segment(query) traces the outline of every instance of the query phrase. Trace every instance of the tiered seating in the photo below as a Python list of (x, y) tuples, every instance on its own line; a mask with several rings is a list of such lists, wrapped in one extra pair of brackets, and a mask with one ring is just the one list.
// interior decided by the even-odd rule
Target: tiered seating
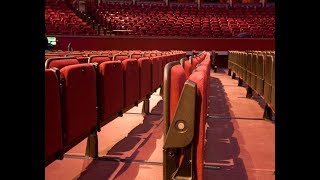
[(59, 1), (49, 0), (51, 1), (46, 1), (45, 12), (45, 18), (46, 34), (62, 35), (93, 35), (98, 33), (90, 27), (92, 26), (90, 26), (75, 14), (68, 6), (65, 2)]
[[(163, 67), (167, 63), (180, 59), (187, 54), (181, 51), (171, 51), (167, 52), (153, 51), (142, 52), (141, 54), (156, 55), (153, 57), (142, 57), (138, 59), (129, 59), (129, 51), (87, 51), (85, 52), (55, 52), (59, 56), (62, 54), (69, 57), (57, 57), (47, 59), (45, 64), (46, 72), (46, 128), (49, 129), (46, 133), (46, 166), (56, 159), (61, 158), (64, 153), (83, 140), (88, 137), (88, 142), (86, 155), (94, 158), (98, 156), (98, 146), (97, 131), (100, 131), (101, 127), (139, 103), (145, 101), (143, 113), (149, 113), (149, 97), (155, 90), (162, 86)], [(87, 55), (91, 55), (86, 62), (79, 63), (74, 54)], [(117, 55), (126, 56), (126, 59), (117, 60), (113, 60)], [(92, 55), (95, 54), (104, 54), (108, 55)]]
[[(244, 7), (242, 6), (230, 8), (209, 6), (202, 7), (198, 10), (196, 6), (192, 5), (178, 6), (164, 6), (160, 4), (132, 5), (108, 3), (101, 3), (96, 13), (95, 17), (97, 22), (110, 31), (113, 30), (130, 30), (130, 32), (123, 35), (148, 36), (182, 36), (205, 37), (228, 38), (234, 37), (265, 38), (274, 38), (275, 20), (275, 11), (274, 7)], [(244, 36), (240, 35), (244, 33)]]
[[(198, 59), (195, 70), (192, 73), (187, 79), (185, 69), (177, 62), (168, 63), (165, 68), (164, 91), (164, 133), (165, 137), (164, 144), (164, 155), (163, 159), (164, 179), (203, 179), (203, 161), (205, 133), (205, 127), (207, 115), (209, 84), (209, 75), (211, 62), (209, 53), (203, 52), (198, 56), (193, 58)], [(184, 63), (186, 61), (180, 61)]]
[(265, 99), (266, 105), (265, 109), (264, 118), (272, 119), (272, 111), (275, 112), (275, 55), (274, 51), (252, 51), (244, 52), (234, 51), (230, 51), (229, 54), (228, 65), (229, 71), (229, 75), (231, 75), (231, 71), (233, 71), (232, 77), (235, 78), (236, 74), (239, 76), (239, 85), (242, 85), (242, 81), (244, 81), (248, 84), (247, 95), (248, 99), (252, 97), (252, 91), (255, 91), (259, 95)]

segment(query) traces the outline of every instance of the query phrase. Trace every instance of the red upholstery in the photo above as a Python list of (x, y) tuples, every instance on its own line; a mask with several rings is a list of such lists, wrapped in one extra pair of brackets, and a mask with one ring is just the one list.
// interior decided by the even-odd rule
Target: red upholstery
[(111, 61), (111, 59), (107, 56), (91, 56), (89, 59), (89, 63), (94, 63), (95, 62), (99, 64), (106, 61)]
[(98, 84), (99, 82), (98, 97), (98, 104), (102, 111), (103, 111), (102, 116), (103, 121), (116, 113), (121, 111), (123, 108), (124, 95), (123, 80), (123, 68), (121, 62), (122, 61), (108, 61), (101, 63), (99, 67), (99, 79)]
[(158, 84), (161, 85), (163, 84), (164, 68), (166, 64), (166, 59), (165, 58), (161, 56), (161, 57), (158, 58), (158, 61), (161, 61), (159, 62), (160, 66), (159, 75), (159, 79), (158, 82), (159, 80)]
[(138, 59), (142, 57), (142, 54), (132, 54), (131, 57), (133, 59)]
[(196, 69), (197, 71), (201, 71), (205, 72), (207, 78), (208, 77), (210, 76), (210, 66), (206, 64), (199, 64), (197, 68)]
[(144, 53), (143, 57), (150, 57), (152, 56), (148, 53)]
[(61, 78), (63, 87), (62, 90), (62, 118), (64, 126), (65, 138), (66, 145), (71, 145), (69, 143), (80, 142), (81, 138), (87, 134), (89, 134), (90, 130), (95, 126), (97, 122), (96, 107), (96, 73), (93, 66), (90, 64), (79, 64), (67, 66), (61, 69)]
[(135, 102), (139, 100), (139, 68), (138, 61), (135, 59), (127, 59), (123, 61), (122, 62), (122, 63), (124, 71), (124, 88), (125, 92), (123, 93), (125, 94), (124, 99), (124, 107), (127, 107), (134, 104)]
[(151, 92), (151, 62), (149, 58), (141, 58), (138, 60), (140, 71), (139, 70), (140, 74), (140, 98), (144, 97)]
[(83, 57), (83, 53), (78, 53), (72, 52), (74, 53), (70, 53), (65, 56), (70, 57), (74, 57), (78, 58)]
[(55, 155), (61, 150), (62, 150), (62, 133), (61, 116), (59, 88), (59, 84), (58, 79), (54, 71), (46, 68), (45, 73), (45, 159), (46, 163), (50, 158), (52, 162), (52, 160), (56, 159)]
[(170, 104), (169, 102), (170, 110), (170, 123), (172, 122), (178, 103), (183, 87), (186, 80), (186, 78), (184, 70), (181, 65), (176, 65), (171, 68), (170, 85)]
[(122, 61), (129, 58), (127, 55), (123, 55), (119, 54), (121, 55), (118, 54), (116, 55), (114, 55), (113, 59), (114, 61), (118, 61), (118, 60)]
[(197, 84), (196, 110), (195, 121), (194, 143), (196, 147), (194, 152), (194, 156), (193, 157), (195, 161), (194, 166), (196, 170), (197, 179), (203, 179), (203, 175), (204, 151), (205, 131), (205, 127), (207, 114), (207, 105), (208, 105), (207, 101), (208, 95), (207, 88), (207, 84), (208, 82), (206, 77), (205, 79), (205, 72), (203, 71), (198, 71), (194, 72), (190, 75), (189, 80), (191, 80)]
[(163, 82), (161, 82), (163, 74), (162, 62), (162, 58), (160, 57), (157, 58), (158, 69), (159, 77), (158, 75), (157, 85), (160, 86), (160, 84)]
[(152, 90), (156, 90), (158, 88), (159, 84), (158, 85), (159, 81), (159, 72), (160, 74), (159, 69), (160, 71), (159, 64), (160, 66), (159, 62), (161, 61), (158, 61), (158, 57), (153, 57), (151, 58), (150, 58), (152, 65)]
[(189, 77), (191, 74), (193, 70), (191, 65), (190, 61), (184, 61), (184, 69), (186, 77), (186, 78), (190, 78)]
[(62, 57), (58, 54), (45, 54), (45, 60), (49, 59), (50, 58)]
[[(180, 5), (177, 7), (166, 6), (159, 8), (158, 4), (148, 4), (148, 8), (144, 5), (139, 4), (132, 6), (117, 4), (107, 4), (100, 3), (98, 8), (96, 20), (101, 24), (106, 24), (111, 17), (111, 20), (117, 22), (115, 29), (119, 29), (123, 26), (133, 31), (125, 34), (140, 36), (181, 36), (210, 37), (225, 38), (236, 37), (259, 38), (274, 37), (274, 24), (275, 20), (274, 15), (274, 7), (249, 7), (245, 8), (241, 7), (231, 7), (227, 9), (219, 7), (201, 7), (199, 10), (195, 7), (189, 8), (188, 5)], [(244, 36), (242, 35), (238, 34), (243, 31), (249, 34)], [(123, 18), (127, 19), (124, 21), (118, 21)], [(110, 13), (115, 14), (114, 16), (109, 16)], [(215, 14), (210, 18), (209, 15)]]
[(66, 58), (60, 57), (62, 58), (51, 58), (47, 60), (45, 64), (46, 68), (51, 68), (55, 67), (59, 69), (61, 69), (66, 66), (77, 64), (79, 64), (79, 61), (75, 58)]
[(197, 65), (197, 63), (198, 63), (196, 58), (192, 58), (191, 61), (192, 69), (195, 69)]
[(88, 57), (77, 57), (78, 62), (81, 63), (88, 63)]
[(55, 34), (53, 35), (60, 34), (68, 35), (77, 34), (81, 34), (86, 35), (97, 34), (97, 32), (91, 28), (88, 24), (81, 19), (73, 12), (72, 11), (68, 5), (68, 3), (55, 1), (49, 2), (51, 1), (46, 1), (45, 12), (45, 29), (46, 34)]

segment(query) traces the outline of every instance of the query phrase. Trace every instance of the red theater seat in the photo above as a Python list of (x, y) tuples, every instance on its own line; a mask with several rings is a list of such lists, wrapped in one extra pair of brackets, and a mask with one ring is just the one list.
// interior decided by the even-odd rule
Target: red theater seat
[(103, 62), (99, 65), (98, 92), (98, 105), (100, 108), (101, 113), (102, 117), (101, 118), (103, 123), (101, 124), (103, 125), (107, 123), (107, 120), (105, 123), (104, 121), (117, 113), (121, 112), (121, 111), (124, 107), (124, 97), (123, 68), (121, 62), (122, 61), (105, 61), (107, 62)]
[(64, 129), (65, 151), (72, 147), (78, 143), (90, 134), (92, 130), (96, 128), (97, 121), (96, 102), (96, 73), (93, 65), (89, 64), (76, 64), (74, 65), (70, 65), (65, 67), (60, 70), (61, 74), (62, 94), (61, 92), (62, 100), (61, 104), (62, 106), (62, 121)]
[(136, 103), (139, 99), (139, 68), (138, 61), (135, 59), (127, 59), (122, 61), (123, 68), (124, 72), (124, 91), (125, 89), (124, 95), (125, 93), (124, 100), (124, 107), (126, 108)]
[(109, 56), (105, 56), (96, 55), (92, 56), (88, 59), (89, 64), (90, 63), (98, 63), (98, 64), (102, 63), (106, 61), (111, 61), (111, 58)]
[(121, 54), (117, 54), (113, 56), (113, 61), (122, 61), (129, 58), (129, 56), (127, 55)]
[(138, 59), (138, 60), (140, 71), (139, 71), (140, 73), (140, 99), (150, 94), (151, 90), (151, 60), (148, 58), (142, 58)]
[(194, 168), (196, 172), (197, 179), (203, 179), (203, 174), (204, 152), (205, 132), (205, 128), (207, 113), (207, 109), (208, 105), (207, 100), (208, 96), (207, 87), (207, 83), (208, 83), (205, 77), (206, 76), (205, 72), (201, 71), (197, 71), (192, 73), (188, 79), (196, 83), (197, 85), (196, 109), (195, 114), (196, 112), (195, 119), (195, 124), (194, 141), (194, 145), (196, 145), (196, 149), (195, 147), (194, 152), (195, 161), (193, 162)]
[(170, 124), (172, 122), (178, 103), (183, 87), (186, 80), (186, 78), (184, 70), (182, 66), (180, 65), (176, 65), (171, 68), (170, 83), (170, 103), (169, 101), (170, 110), (169, 108), (170, 114), (170, 119), (169, 117)]
[(152, 90), (155, 91), (159, 86), (159, 81), (160, 67), (159, 68), (160, 64), (161, 66), (160, 61), (158, 61), (158, 58), (160, 57), (152, 57), (150, 58), (152, 65)]
[(60, 100), (59, 89), (59, 83), (57, 75), (55, 71), (51, 69), (46, 69), (45, 72), (45, 156), (46, 166), (52, 162), (59, 157), (59, 153), (62, 153), (63, 146), (62, 141), (62, 135), (61, 112)]
[(181, 62), (183, 66), (185, 73), (187, 79), (191, 74), (193, 70), (191, 64), (189, 60), (185, 60)]

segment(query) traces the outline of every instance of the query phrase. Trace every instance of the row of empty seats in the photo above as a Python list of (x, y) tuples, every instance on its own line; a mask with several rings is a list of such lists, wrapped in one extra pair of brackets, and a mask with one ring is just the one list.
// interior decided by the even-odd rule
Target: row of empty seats
[(48, 1), (45, 8), (46, 30), (46, 34), (57, 35), (106, 35), (107, 32), (119, 35), (142, 36), (169, 36), (227, 38), (274, 38), (275, 26), (275, 11), (274, 6), (263, 7), (257, 6), (239, 6), (226, 8), (222, 6), (202, 6), (199, 10), (196, 5), (173, 5), (167, 6), (158, 3), (140, 4), (133, 5), (129, 3), (125, 3), (109, 2), (100, 4), (94, 13), (89, 13), (92, 17), (84, 16), (85, 19), (90, 21), (97, 30), (93, 28), (86, 22), (77, 16), (65, 2)]
[(246, 33), (246, 38), (273, 38), (275, 29), (275, 11), (274, 7), (233, 7), (229, 8), (210, 6), (202, 7), (199, 9), (195, 6), (161, 6), (157, 4), (145, 6), (143, 5), (134, 5), (107, 3), (100, 3), (97, 11), (93, 18), (103, 27), (107, 28), (110, 30), (129, 30), (123, 35), (148, 36), (183, 36), (206, 37), (228, 38), (235, 37), (242, 37), (240, 33)]
[[(46, 165), (48, 165), (57, 159), (63, 158), (63, 154), (80, 142), (84, 139), (88, 137), (87, 155), (91, 157), (97, 157), (97, 132), (100, 131), (101, 127), (143, 101), (147, 102), (151, 94), (163, 84), (163, 70), (165, 65), (170, 62), (179, 60), (187, 54), (181, 51), (174, 51), (161, 54), (156, 54), (156, 56), (143, 57), (137, 53), (131, 58), (124, 54), (119, 53), (111, 59), (109, 56), (102, 55), (98, 55), (87, 57), (87, 61), (78, 62), (80, 61), (74, 56), (48, 58), (45, 63), (45, 95), (46, 99), (45, 116), (45, 141)], [(149, 108), (148, 106), (144, 112), (148, 114)], [(59, 52), (62, 54), (70, 54), (65, 52)]]
[(233, 79), (237, 74), (239, 77), (239, 85), (242, 85), (242, 81), (245, 81), (248, 86), (248, 91), (247, 96), (248, 98), (252, 97), (252, 91), (254, 90), (259, 95), (265, 99), (266, 105), (265, 110), (264, 117), (268, 119), (272, 119), (272, 111), (275, 112), (275, 51), (249, 51), (245, 52), (237, 51), (229, 51), (228, 61), (229, 75), (231, 75), (231, 71), (233, 71)]
[(201, 54), (189, 59), (185, 58), (181, 59), (180, 62), (172, 62), (166, 65), (165, 69), (164, 90), (164, 151), (163, 162), (164, 178), (165, 180), (174, 179), (203, 179), (204, 150), (205, 138), (205, 127), (207, 115), (209, 87), (210, 88), (209, 82), (211, 61), (210, 53), (206, 52), (202, 52)]
[(167, 51), (156, 51), (158, 50), (148, 51), (135, 50), (125, 51), (115, 50), (95, 51), (69, 51), (71, 52), (58, 50), (59, 51), (47, 51), (45, 54), (45, 61), (49, 58), (58, 57), (76, 57), (79, 62), (81, 63), (86, 62), (84, 63), (88, 62), (89, 57), (98, 55), (107, 56), (112, 60), (120, 60), (124, 58), (133, 58), (148, 57), (152, 57), (164, 55), (169, 55), (173, 53), (180, 52), (175, 50)]

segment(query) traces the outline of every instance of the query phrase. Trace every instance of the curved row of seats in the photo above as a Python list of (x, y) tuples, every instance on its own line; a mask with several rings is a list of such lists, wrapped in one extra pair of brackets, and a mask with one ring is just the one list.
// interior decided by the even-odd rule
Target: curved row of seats
[(179, 60), (186, 55), (184, 51), (183, 52), (151, 57), (142, 57), (130, 58), (122, 54), (118, 54), (111, 60), (109, 56), (99, 55), (88, 57), (88, 61), (80, 63), (75, 56), (62, 57), (56, 57), (47, 59), (45, 63), (45, 95), (46, 99), (45, 116), (45, 163), (48, 165), (55, 160), (63, 158), (63, 154), (87, 137), (94, 135), (99, 131), (101, 127), (122, 114), (144, 100), (148, 100), (151, 94), (163, 85), (163, 70), (165, 65), (170, 62)]
[(210, 54), (207, 52), (202, 52), (201, 54), (195, 57), (190, 57), (189, 61), (186, 57), (179, 62), (172, 62), (166, 65), (165, 69), (164, 90), (164, 151), (163, 162), (164, 180), (185, 178), (190, 179), (203, 179), (204, 150), (205, 132), (205, 127), (207, 115), (210, 69), (211, 63)]
[(275, 51), (249, 51), (245, 52), (237, 51), (230, 51), (228, 59), (228, 68), (238, 75), (240, 79), (245, 81), (251, 89), (255, 91), (261, 96), (263, 97), (267, 104), (266, 109), (271, 108), (274, 113), (275, 111)]
[[(79, 61), (80, 62), (87, 62), (89, 57), (99, 55), (107, 56), (111, 59), (114, 59), (114, 56), (122, 56), (122, 57), (126, 56), (130, 58), (151, 57), (166, 55), (174, 54), (177, 53), (181, 53), (182, 51), (175, 50), (167, 51), (159, 51), (155, 50), (149, 51), (133, 50), (127, 51), (114, 50), (96, 51), (62, 51), (58, 50), (60, 51), (47, 51), (45, 54), (45, 61), (49, 58), (58, 57), (71, 57), (69, 56), (76, 57)], [(116, 57), (120, 59), (122, 58), (118, 57)]]

